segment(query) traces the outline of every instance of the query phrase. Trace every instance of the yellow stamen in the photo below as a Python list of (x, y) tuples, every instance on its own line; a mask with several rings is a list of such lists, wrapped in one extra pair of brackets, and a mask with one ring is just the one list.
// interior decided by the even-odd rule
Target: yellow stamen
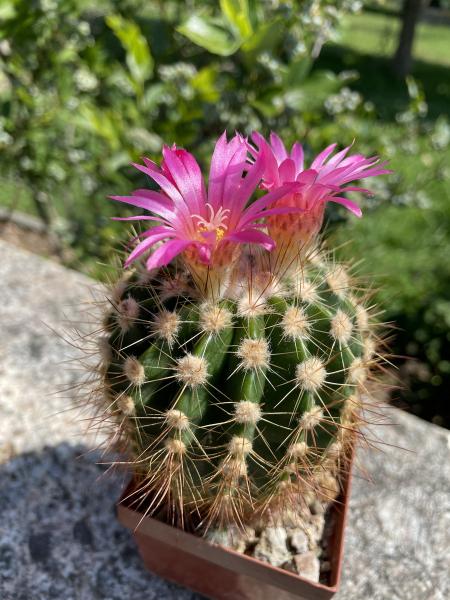
[(197, 227), (198, 233), (210, 232), (214, 232), (216, 236), (216, 241), (220, 242), (224, 236), (227, 229), (227, 227), (224, 222), (228, 217), (229, 209), (224, 209), (220, 207), (215, 214), (213, 208), (208, 202), (206, 206), (209, 212), (209, 218), (208, 220), (201, 216), (196, 214), (192, 216), (198, 219)]

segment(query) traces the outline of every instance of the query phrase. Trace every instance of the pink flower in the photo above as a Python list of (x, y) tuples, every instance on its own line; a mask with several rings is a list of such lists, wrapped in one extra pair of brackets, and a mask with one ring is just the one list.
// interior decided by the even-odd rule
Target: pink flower
[(349, 182), (392, 172), (384, 168), (386, 163), (379, 164), (378, 157), (367, 158), (359, 154), (347, 156), (350, 146), (332, 156), (337, 144), (330, 145), (315, 158), (309, 168), (305, 168), (303, 147), (296, 141), (289, 154), (280, 138), (273, 132), (270, 136), (270, 144), (256, 131), (251, 137), (259, 149), (249, 145), (250, 152), (256, 160), (262, 151), (266, 156), (266, 168), (264, 172), (262, 185), (265, 189), (273, 191), (290, 182), (297, 182), (300, 187), (275, 202), (275, 207), (295, 207), (301, 211), (273, 216), (269, 219), (269, 233), (277, 242), (282, 241), (285, 245), (293, 241), (306, 244), (317, 235), (322, 225), (326, 203), (331, 201), (343, 205), (355, 215), (361, 218), (362, 212), (358, 205), (341, 194), (354, 191), (370, 194), (369, 190), (361, 187), (347, 186)]
[(223, 266), (233, 261), (240, 244), (246, 243), (257, 244), (269, 250), (273, 249), (275, 243), (262, 229), (261, 219), (266, 216), (286, 212), (286, 208), (267, 208), (280, 198), (293, 190), (296, 184), (282, 184), (252, 203), (248, 203), (266, 171), (266, 153), (263, 148), (252, 165), (247, 162), (248, 145), (246, 140), (237, 134), (228, 143), (225, 132), (217, 142), (212, 156), (207, 191), (198, 162), (190, 153), (176, 146), (163, 148), (163, 160), (160, 168), (151, 160), (144, 158), (144, 165), (137, 164), (133, 165), (155, 181), (161, 190), (138, 189), (129, 196), (111, 196), (112, 199), (145, 209), (152, 214), (124, 218), (119, 220), (153, 220), (157, 225), (145, 231), (139, 236), (141, 240), (127, 258), (126, 266), (148, 251), (152, 251), (146, 263), (149, 270), (166, 265), (180, 253), (190, 265)]

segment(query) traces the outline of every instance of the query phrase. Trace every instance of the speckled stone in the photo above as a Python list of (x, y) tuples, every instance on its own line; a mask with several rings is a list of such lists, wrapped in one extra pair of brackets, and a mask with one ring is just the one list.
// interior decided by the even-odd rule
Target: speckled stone
[(68, 342), (70, 324), (74, 323), (87, 329), (94, 326), (87, 323), (92, 319), (89, 303), (95, 298), (101, 296), (100, 288), (95, 289), (92, 280), (82, 275), (0, 241), (0, 341), (0, 449), (0, 457), (42, 448), (43, 443), (55, 444), (69, 440), (76, 442), (77, 438), (86, 440), (86, 423), (81, 420), (76, 412), (75, 395), (83, 373), (83, 368), (79, 360), (82, 354)]
[(359, 449), (350, 503), (349, 521), (347, 526), (341, 591), (335, 596), (336, 600), (448, 600), (450, 593), (450, 432), (393, 408), (386, 408), (392, 424), (371, 428), (367, 435), (371, 443), (377, 443), (378, 450)]
[(207, 533), (206, 538), (209, 542), (229, 548), (241, 553), (244, 553), (248, 547), (255, 543), (256, 539), (255, 530), (248, 526), (244, 532), (239, 527), (232, 527), (225, 530), (209, 529)]
[(260, 537), (253, 551), (253, 556), (259, 560), (261, 560), (275, 566), (279, 567), (290, 560), (291, 554), (288, 548), (287, 536), (287, 532), (284, 527), (276, 526), (271, 526), (262, 530)]
[(95, 599), (120, 600), (138, 598), (153, 600), (193, 600), (194, 595), (147, 572), (141, 562), (130, 534), (116, 520), (114, 507), (123, 479), (118, 475), (109, 475), (95, 462), (101, 460), (101, 455), (89, 452), (87, 447), (61, 443), (56, 445), (25, 453), (0, 466), (0, 599), (5, 600), (52, 600), (88, 600)]
[(320, 570), (320, 563), (318, 558), (314, 552), (305, 552), (305, 553), (294, 555), (294, 563), (296, 572), (305, 577), (315, 582), (319, 582)]
[(303, 553), (308, 551), (308, 537), (302, 529), (298, 528), (289, 532), (289, 540), (294, 552), (299, 553)]
[[(74, 392), (70, 388), (79, 382), (80, 374), (74, 365), (65, 362), (77, 356), (76, 351), (54, 334), (52, 329), (62, 333), (66, 314), (77, 320), (90, 318), (80, 316), (79, 305), (92, 297), (93, 282), (81, 275), (1, 242), (0, 339), (0, 546), (0, 599), (5, 600), (118, 600), (140, 598), (147, 600), (199, 600), (199, 596), (168, 583), (149, 573), (143, 567), (130, 534), (115, 519), (114, 506), (122, 485), (120, 474), (106, 474), (92, 436), (87, 434), (74, 409)], [(353, 485), (341, 590), (334, 600), (447, 600), (450, 596), (450, 445), (449, 432), (394, 409), (388, 409), (393, 425), (373, 427), (368, 433), (369, 441), (379, 441), (380, 451), (360, 449)]]

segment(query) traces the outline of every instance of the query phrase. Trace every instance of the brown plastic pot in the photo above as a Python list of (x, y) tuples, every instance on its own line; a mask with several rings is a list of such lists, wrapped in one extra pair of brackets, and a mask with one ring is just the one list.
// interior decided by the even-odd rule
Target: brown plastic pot
[(215, 600), (325, 600), (331, 598), (339, 588), (343, 555), (344, 533), (348, 509), (351, 481), (351, 470), (343, 482), (342, 494), (333, 505), (332, 510), (335, 514), (335, 526), (330, 542), (330, 562), (329, 585), (313, 582), (300, 576), (262, 562), (252, 557), (212, 544), (201, 538), (170, 526), (127, 507), (123, 499), (128, 496), (132, 484), (124, 493), (118, 505), (118, 517), (122, 524), (133, 531), (142, 558), (147, 568), (154, 573), (164, 578), (184, 586)]

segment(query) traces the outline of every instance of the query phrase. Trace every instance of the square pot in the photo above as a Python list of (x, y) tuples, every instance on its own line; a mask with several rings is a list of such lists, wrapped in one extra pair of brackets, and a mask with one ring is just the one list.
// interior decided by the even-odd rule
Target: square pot
[(214, 600), (325, 600), (330, 598), (337, 592), (340, 581), (343, 553), (344, 532), (347, 516), (350, 493), (351, 469), (343, 482), (341, 494), (331, 508), (335, 521), (334, 529), (330, 541), (330, 564), (329, 585), (313, 582), (300, 576), (260, 561), (254, 558), (210, 543), (202, 538), (178, 529), (129, 508), (123, 500), (131, 490), (131, 486), (125, 491), (118, 505), (118, 517), (121, 523), (133, 531), (142, 558), (147, 568), (155, 574), (200, 593)]

